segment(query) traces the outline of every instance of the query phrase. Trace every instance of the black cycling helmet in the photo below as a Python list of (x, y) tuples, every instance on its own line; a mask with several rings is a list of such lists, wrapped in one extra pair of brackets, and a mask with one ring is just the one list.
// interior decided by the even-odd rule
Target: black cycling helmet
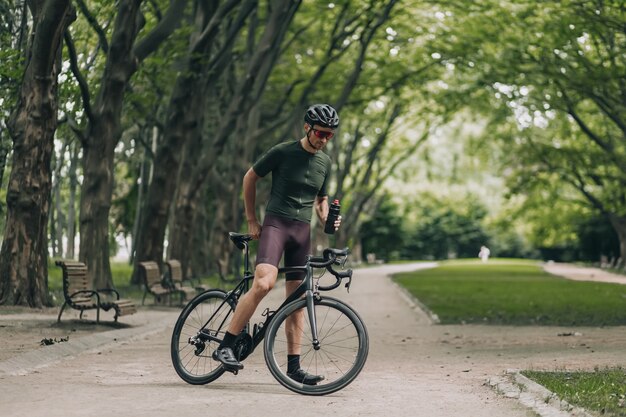
[(309, 124), (312, 128), (316, 124), (323, 127), (336, 129), (339, 125), (339, 117), (336, 110), (331, 106), (327, 104), (314, 104), (308, 108), (305, 114), (304, 118), (305, 122)]

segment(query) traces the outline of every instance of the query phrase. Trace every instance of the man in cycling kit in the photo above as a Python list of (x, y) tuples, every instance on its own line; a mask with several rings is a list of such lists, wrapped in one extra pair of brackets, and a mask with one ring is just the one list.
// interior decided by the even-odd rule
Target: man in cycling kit
[[(261, 301), (273, 287), (277, 279), (279, 263), (284, 253), (284, 266), (301, 266), (305, 264), (307, 255), (311, 253), (310, 226), (313, 207), (323, 227), (329, 210), (327, 190), (331, 165), (330, 157), (321, 151), (333, 136), (339, 124), (339, 118), (335, 109), (327, 104), (317, 104), (308, 108), (304, 118), (306, 135), (299, 140), (277, 144), (265, 153), (246, 173), (243, 180), (244, 201), (249, 233), (255, 239), (259, 239), (254, 281), (251, 288), (238, 302), (231, 322), (222, 342), (212, 355), (214, 359), (222, 363), (227, 370), (232, 371), (243, 369), (233, 353), (233, 347), (237, 336), (249, 321)], [(289, 330), (295, 329), (304, 318), (304, 311), (300, 312), (287, 320), (288, 354), (288, 376), (301, 383), (313, 385), (323, 380), (324, 376), (307, 374), (300, 366), (300, 345)], [(262, 227), (257, 220), (255, 205), (256, 195), (256, 182), (272, 172), (272, 188)], [(298, 286), (304, 277), (304, 271), (286, 274), (286, 295), (290, 295)], [(335, 223), (336, 230), (342, 222), (340, 218)]]

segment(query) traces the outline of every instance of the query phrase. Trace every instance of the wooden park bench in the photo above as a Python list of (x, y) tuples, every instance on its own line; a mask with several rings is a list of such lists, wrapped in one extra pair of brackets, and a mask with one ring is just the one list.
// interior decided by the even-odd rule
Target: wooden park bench
[[(87, 273), (87, 267), (84, 263), (70, 260), (58, 260), (54, 263), (63, 269), (63, 291), (65, 299), (58, 316), (57, 322), (60, 322), (61, 316), (66, 306), (80, 311), (80, 318), (81, 320), (84, 310), (96, 309), (96, 322), (99, 323), (100, 309), (107, 311), (111, 309), (115, 310), (114, 320), (117, 321), (118, 317), (135, 313), (137, 311), (133, 300), (121, 299), (119, 293), (114, 289), (93, 289), (90, 284)], [(116, 298), (113, 300), (109, 299), (114, 295)]]
[(181, 299), (186, 296), (184, 291), (164, 285), (158, 264), (153, 261), (139, 262), (140, 272), (143, 278), (145, 289), (142, 300), (142, 306), (148, 293), (153, 294), (155, 302), (159, 302), (166, 296), (171, 305), (171, 300), (169, 297), (173, 294), (181, 294)]
[[(167, 277), (173, 287), (184, 291), (188, 300), (191, 297), (195, 296), (196, 292), (205, 291), (209, 288), (201, 284), (194, 284), (191, 279), (184, 280), (182, 271), (182, 267), (180, 261), (172, 259), (165, 262), (166, 267), (167, 271)], [(193, 286), (186, 285), (185, 286), (184, 281), (188, 282)]]

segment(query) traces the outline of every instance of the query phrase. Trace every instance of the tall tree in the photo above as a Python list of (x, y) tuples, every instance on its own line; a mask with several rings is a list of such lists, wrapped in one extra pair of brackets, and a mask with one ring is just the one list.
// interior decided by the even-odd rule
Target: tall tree
[[(180, 170), (184, 163), (184, 150), (198, 154), (205, 112), (204, 105), (208, 102), (209, 94), (230, 59), (234, 59), (232, 52), (234, 43), (245, 26), (245, 21), (258, 4), (255, 0), (230, 0), (217, 6), (213, 3), (200, 3), (195, 13), (195, 21), (194, 30), (190, 37), (185, 62), (185, 70), (180, 72), (175, 82), (168, 109), (164, 139), (155, 156), (155, 164), (159, 169), (155, 171), (147, 193), (138, 237), (133, 282), (139, 283), (136, 263), (146, 260), (162, 261), (164, 253), (164, 240), (170, 211), (171, 199), (162, 197), (175, 195), (180, 172), (182, 176), (190, 174), (186, 169)], [(221, 34), (221, 44), (217, 42)], [(187, 266), (185, 261), (184, 272)]]
[[(88, 87), (76, 63), (76, 57), (72, 56), (72, 67), (83, 93), (83, 105), (88, 121), (86, 132), (80, 136), (83, 144), (83, 173), (84, 177), (80, 201), (80, 260), (87, 264), (92, 278), (96, 287), (112, 287), (112, 282), (109, 258), (109, 218), (114, 182), (115, 149), (121, 137), (122, 112), (125, 94), (131, 78), (142, 62), (155, 51), (161, 44), (178, 27), (188, 0), (171, 0), (169, 8), (161, 20), (145, 36), (137, 39), (145, 21), (141, 12), (142, 0), (122, 0), (118, 2), (114, 25), (110, 41), (102, 35), (101, 45), (107, 53), (105, 66), (95, 101), (92, 104)], [(104, 33), (95, 21), (94, 25), (99, 33)], [(72, 50), (72, 40), (68, 37), (68, 45)]]
[[(226, 144), (231, 140), (246, 142), (246, 147), (255, 146), (244, 136), (249, 130), (255, 131), (258, 124), (258, 104), (273, 69), (280, 55), (282, 43), (301, 1), (287, 0), (274, 1), (256, 42), (249, 43), (247, 59), (241, 76), (236, 82), (233, 92), (225, 106), (226, 110), (222, 115), (208, 144), (210, 151), (202, 152), (186, 182), (180, 184), (176, 202), (175, 225), (170, 232), (173, 253), (187, 264), (191, 247), (187, 244), (195, 219), (196, 207), (202, 196), (201, 190), (211, 176), (215, 175), (216, 162), (227, 148)], [(227, 208), (236, 209), (232, 204), (234, 199), (239, 201), (239, 188), (233, 187), (227, 197), (223, 199)], [(221, 240), (226, 241), (226, 233), (220, 233)], [(213, 241), (219, 238), (213, 235)]]
[[(536, 185), (541, 178), (552, 177), (554, 172), (559, 172), (559, 182), (564, 188), (573, 187), (587, 204), (605, 215), (611, 222), (620, 239), (622, 256), (626, 260), (626, 206), (623, 192), (626, 182), (626, 70), (624, 25), (626, 11), (621, 1), (598, 1), (583, 2), (571, 1), (522, 2), (494, 4), (488, 9), (482, 4), (464, 4), (451, 15), (448, 35), (461, 40), (457, 43), (440, 44), (443, 60), (456, 68), (456, 73), (470, 76), (462, 81), (480, 89), (473, 97), (480, 97), (491, 104), (490, 116), (506, 114), (489, 128), (506, 140), (505, 161), (512, 166), (522, 166), (511, 178), (517, 192), (542, 192)], [(498, 16), (497, 24), (488, 26), (475, 24), (494, 13)], [(457, 30), (461, 27), (476, 28), (461, 39)], [(520, 184), (515, 177), (528, 178), (528, 183)], [(523, 171), (534, 173), (535, 178), (530, 178)], [(510, 152), (511, 147), (519, 148), (520, 152)]]
[(40, 307), (48, 304), (47, 281), (48, 242), (47, 227), (50, 210), (51, 174), (51, 159), (54, 135), (57, 124), (57, 77), (60, 67), (60, 55), (63, 33), (74, 17), (70, 0), (31, 0), (26, 2), (32, 17), (32, 37), (17, 105), (9, 121), (8, 127), (13, 141), (13, 151), (12, 168), (7, 195), (7, 222), (0, 254), (0, 303), (26, 305), (33, 307)]

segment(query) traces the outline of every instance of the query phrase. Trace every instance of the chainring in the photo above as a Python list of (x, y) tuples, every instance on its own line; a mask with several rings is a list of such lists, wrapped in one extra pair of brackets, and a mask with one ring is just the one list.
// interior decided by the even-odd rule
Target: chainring
[(234, 346), (233, 351), (238, 360), (238, 361), (242, 361), (248, 357), (252, 353), (254, 349), (253, 341), (251, 335), (245, 332), (238, 335), (235, 342)]

